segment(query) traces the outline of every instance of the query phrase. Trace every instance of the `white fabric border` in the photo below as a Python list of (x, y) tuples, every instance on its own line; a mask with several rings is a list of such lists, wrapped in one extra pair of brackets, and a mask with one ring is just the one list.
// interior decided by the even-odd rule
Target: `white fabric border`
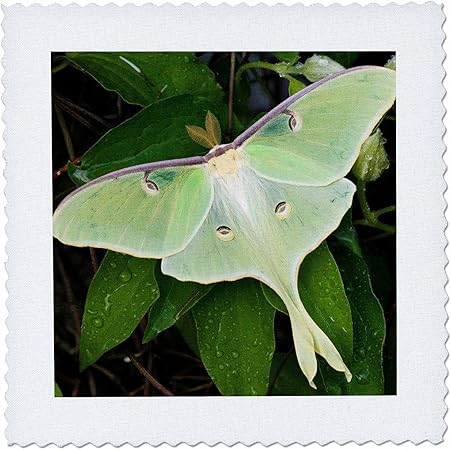
[[(319, 6), (206, 6), (95, 6), (7, 7), (4, 11), (5, 121), (8, 233), (8, 350), (7, 435), (9, 443), (46, 445), (124, 443), (215, 443), (273, 444), (347, 442), (441, 442), (444, 434), (446, 357), (445, 266), (444, 208), (443, 115), (443, 15), (440, 5), (429, 3), (422, 5)], [(392, 50), (397, 52), (397, 208), (398, 394), (394, 396), (323, 397), (127, 398), (53, 398), (53, 315), (51, 138), (50, 51), (74, 51), (155, 50), (305, 50)]]

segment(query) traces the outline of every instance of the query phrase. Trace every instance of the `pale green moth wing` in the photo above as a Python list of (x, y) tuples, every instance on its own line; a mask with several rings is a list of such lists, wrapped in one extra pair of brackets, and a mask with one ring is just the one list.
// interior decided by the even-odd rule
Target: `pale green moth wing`
[(177, 252), (183, 249), (193, 237), (205, 219), (213, 201), (213, 189), (206, 164), (189, 166), (165, 167), (149, 171), (145, 169), (156, 165), (148, 164), (111, 173), (93, 181), (78, 189), (64, 199), (55, 212), (53, 223), (54, 236), (66, 244), (76, 246), (88, 246), (105, 248), (139, 257), (160, 258)]
[(257, 174), (266, 178), (283, 182), (309, 186), (324, 186), (344, 177), (350, 170), (358, 155), (361, 145), (384, 114), (393, 104), (396, 90), (395, 79), (396, 73), (388, 68), (367, 66), (349, 70), (339, 73), (315, 83), (289, 98), (271, 111), (235, 140), (234, 144), (247, 156), (250, 165)]
[(229, 150), (221, 156), (211, 159), (209, 163), (215, 194), (213, 204), (205, 221), (195, 236), (183, 251), (163, 259), (162, 272), (183, 281), (192, 281), (207, 283), (251, 277), (258, 279), (270, 286), (282, 299), (286, 305), (290, 316), (298, 360), (301, 368), (312, 385), (317, 370), (315, 353), (322, 355), (333, 368), (346, 373), (347, 378), (351, 376), (335, 346), (309, 316), (300, 299), (297, 287), (298, 268), (305, 256), (319, 245), (339, 224), (343, 215), (350, 208), (355, 187), (352, 182), (342, 179), (323, 187), (298, 186), (276, 182), (260, 177), (250, 168), (245, 158), (237, 150)]

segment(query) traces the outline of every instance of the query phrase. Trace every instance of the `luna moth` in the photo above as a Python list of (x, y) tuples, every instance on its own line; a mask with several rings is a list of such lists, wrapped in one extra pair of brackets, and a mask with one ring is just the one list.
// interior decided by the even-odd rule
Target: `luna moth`
[(343, 372), (349, 382), (352, 375), (333, 343), (311, 318), (304, 307), (297, 288), (299, 268), (304, 258), (337, 228), (346, 211), (351, 207), (355, 185), (345, 178), (359, 154), (360, 147), (395, 100), (395, 71), (380, 67), (364, 66), (336, 73), (309, 86), (283, 101), (230, 143), (213, 145), (209, 152), (203, 156), (148, 163), (122, 169), (102, 176), (77, 189), (63, 200), (53, 214), (54, 236), (65, 244), (105, 248), (143, 258), (162, 258), (162, 273), (181, 280), (206, 284), (250, 277), (256, 278), (274, 290), (283, 301), (289, 314), (298, 363), (312, 388), (317, 370), (316, 354), (321, 355), (335, 371)]

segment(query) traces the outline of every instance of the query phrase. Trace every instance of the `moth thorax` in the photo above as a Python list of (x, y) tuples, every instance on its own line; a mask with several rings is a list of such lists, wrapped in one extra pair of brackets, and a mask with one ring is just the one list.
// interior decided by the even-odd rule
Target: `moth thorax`
[(221, 155), (213, 158), (209, 160), (209, 167), (218, 173), (222, 178), (227, 179), (228, 177), (232, 177), (237, 174), (238, 168), (238, 161), (239, 157), (238, 152), (234, 149), (230, 149)]

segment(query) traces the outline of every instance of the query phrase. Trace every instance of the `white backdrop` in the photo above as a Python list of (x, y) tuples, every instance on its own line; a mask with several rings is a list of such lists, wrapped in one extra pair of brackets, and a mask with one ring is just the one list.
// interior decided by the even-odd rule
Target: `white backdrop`
[[(6, 388), (5, 383), (2, 376), (0, 379), (0, 394), (3, 401), (3, 394)], [(6, 310), (3, 301), (0, 305), (0, 311), (2, 320), (6, 315)], [(3, 355), (6, 351), (3, 337), (0, 336), (0, 347), (3, 351)], [(3, 233), (0, 242), (0, 249), (4, 248), (5, 241), (5, 237)], [(4, 229), (3, 228), (6, 219), (2, 215), (0, 222), (0, 228)], [(3, 271), (2, 276), (0, 284), (2, 287), (6, 279), (6, 275)], [(6, 368), (2, 357), (0, 362), (3, 373), (6, 371)], [(1, 180), (0, 186), (0, 190), (3, 190), (4, 186), (4, 180)], [(5, 426), (4, 418), (0, 416), (0, 421), (3, 421), (3, 423), (0, 422), (3, 426), (3, 430)], [(449, 155), (445, 156), (445, 161), (449, 162)], [(6, 298), (6, 292), (4, 289), (2, 298)], [(80, 1), (79, 0), (79, 4), (88, 4), (88, 2)], [(230, 1), (229, 4), (238, 4), (239, 2)], [(445, 136), (445, 141), (449, 142), (449, 136)], [(447, 60), (444, 67), (449, 66), (449, 62)], [(4, 250), (2, 255), (4, 260), (6, 258)], [(6, 327), (0, 327), (3, 333)], [(322, 3), (327, 4), (332, 2), (323, 1)], [(423, 417), (423, 421), (427, 421), (427, 417)], [(286, 2), (286, 4), (292, 4), (295, 2)], [(421, 55), (418, 55), (418, 60), (421, 60)], [(61, 2), (61, 4), (69, 3), (71, 2)], [(116, 2), (119, 4), (122, 4), (126, 2)], [(389, 2), (378, 2), (381, 4), (387, 3)], [(145, 3), (143, 2), (136, 2), (136, 4)], [(306, 5), (312, 2), (304, 2)], [(3, 205), (6, 203), (3, 197)], [(266, 2), (269, 4), (277, 2)], [(449, 84), (449, 80), (446, 80), (446, 83)], [(57, 48), (61, 50), (64, 50), (64, 48)], [(339, 2), (345, 4), (348, 2)], [(31, 123), (26, 126), (32, 126)], [(215, 2), (211, 2), (211, 4), (215, 4)], [(102, 4), (102, 1), (97, 3)], [(250, 5), (254, 2), (249, 2)], [(25, 33), (29, 30), (24, 30)], [(397, 113), (400, 113), (399, 108)], [(195, 4), (198, 2), (191, 2)], [(199, 446), (202, 447), (203, 443)], [(44, 1), (42, 4), (46, 4)], [(172, 2), (176, 4), (178, 2)], [(447, 12), (445, 7), (445, 13)], [(412, 49), (416, 51), (416, 48)], [(445, 103), (448, 101), (445, 99)], [(314, 443), (313, 446), (317, 446)], [(335, 446), (333, 443), (331, 446)], [(350, 446), (354, 446), (351, 443)], [(372, 447), (372, 444), (368, 445)], [(408, 443), (407, 446), (411, 446)], [(408, 164), (408, 161), (405, 162)], [(445, 29), (446, 31), (446, 24)], [(2, 128), (3, 130), (3, 123)]]

